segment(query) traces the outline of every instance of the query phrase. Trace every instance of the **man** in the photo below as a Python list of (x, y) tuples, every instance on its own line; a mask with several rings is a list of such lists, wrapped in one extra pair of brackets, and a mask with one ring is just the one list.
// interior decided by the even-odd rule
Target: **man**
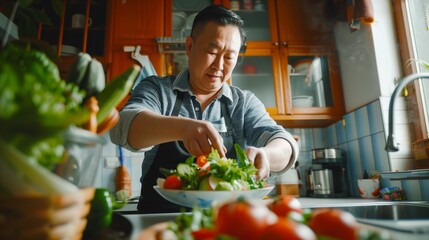
[(265, 179), (271, 174), (283, 173), (294, 164), (298, 155), (298, 146), (293, 137), (269, 117), (263, 104), (251, 92), (241, 90), (226, 83), (236, 65), (240, 50), (245, 44), (246, 35), (242, 28), (243, 22), (235, 13), (219, 6), (209, 6), (198, 13), (194, 20), (191, 34), (186, 40), (186, 52), (189, 59), (189, 67), (176, 76), (161, 77), (151, 76), (141, 81), (133, 92), (132, 97), (121, 112), (121, 120), (110, 132), (112, 142), (125, 147), (133, 151), (142, 150), (146, 151), (142, 167), (142, 189), (138, 210), (143, 213), (180, 211), (180, 207), (167, 202), (153, 190), (157, 178), (162, 176), (159, 171), (160, 167), (173, 169), (190, 155), (196, 156), (205, 155), (216, 149), (222, 157), (236, 158), (233, 144), (237, 143), (246, 149), (246, 155), (258, 170), (256, 178)]

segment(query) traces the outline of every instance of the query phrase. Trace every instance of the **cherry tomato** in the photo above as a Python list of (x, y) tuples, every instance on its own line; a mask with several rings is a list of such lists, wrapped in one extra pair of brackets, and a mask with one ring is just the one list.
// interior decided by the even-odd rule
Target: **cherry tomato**
[(208, 160), (207, 156), (203, 155), (202, 155), (198, 157), (196, 162), (199, 167), (199, 176), (202, 177), (209, 173), (210, 169), (210, 165), (208, 164)]
[(171, 175), (167, 177), (164, 182), (164, 189), (181, 189), (182, 187), (182, 182), (179, 176), (175, 175)]
[(260, 204), (253, 204), (244, 200), (234, 201), (225, 203), (219, 207), (216, 220), (215, 227), (218, 234), (234, 237), (240, 240), (249, 240), (258, 239), (261, 235), (266, 227), (276, 222), (278, 217), (264, 205)]
[(279, 218), (277, 222), (273, 224), (266, 227), (259, 239), (260, 240), (281, 240), (285, 239), (292, 240), (313, 240), (317, 239), (315, 233), (306, 225), (299, 223), (297, 223), (292, 220), (285, 218)]
[(315, 209), (311, 214), (307, 224), (316, 234), (318, 237), (323, 236), (340, 239), (349, 240), (358, 239), (358, 231), (357, 222), (355, 218), (351, 213), (337, 209), (333, 209), (326, 208), (322, 209)]
[(214, 229), (203, 228), (196, 230), (191, 233), (192, 235), (195, 240), (215, 240), (217, 235), (215, 230)]
[(197, 158), (196, 162), (199, 167), (202, 168), (208, 161), (208, 160), (207, 156), (203, 155), (202, 155), (198, 157)]
[(292, 196), (286, 195), (281, 195), (273, 200), (268, 206), (270, 210), (274, 212), (277, 216), (282, 217), (280, 218), (288, 217), (289, 213), (292, 212), (302, 213), (302, 209), (301, 204), (298, 199)]

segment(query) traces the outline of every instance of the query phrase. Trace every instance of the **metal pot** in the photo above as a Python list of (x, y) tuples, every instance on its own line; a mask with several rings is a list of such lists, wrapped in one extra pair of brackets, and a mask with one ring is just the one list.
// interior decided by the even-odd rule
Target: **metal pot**
[(315, 196), (319, 195), (324, 196), (328, 196), (333, 194), (334, 192), (334, 187), (333, 174), (331, 169), (319, 169), (317, 170), (312, 170), (310, 176), (310, 183)]
[(342, 152), (340, 149), (332, 148), (321, 148), (319, 149), (314, 149), (311, 151), (312, 157), (313, 160), (322, 159), (335, 159), (342, 158)]

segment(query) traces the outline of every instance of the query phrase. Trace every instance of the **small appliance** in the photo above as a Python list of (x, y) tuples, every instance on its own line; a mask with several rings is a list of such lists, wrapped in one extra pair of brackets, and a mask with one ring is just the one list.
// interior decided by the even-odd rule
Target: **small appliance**
[(312, 166), (306, 170), (307, 195), (310, 197), (346, 197), (350, 195), (350, 191), (347, 177), (346, 162), (342, 150), (333, 148), (312, 149)]

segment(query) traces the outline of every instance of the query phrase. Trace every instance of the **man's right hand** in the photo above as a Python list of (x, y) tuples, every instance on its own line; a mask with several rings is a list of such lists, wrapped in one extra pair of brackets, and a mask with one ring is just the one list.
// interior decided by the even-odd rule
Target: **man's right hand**
[(211, 123), (207, 121), (197, 120), (192, 120), (183, 128), (182, 140), (186, 149), (191, 155), (195, 156), (208, 155), (212, 150), (212, 148), (217, 150), (221, 157), (226, 157), (226, 149), (223, 143), (223, 139)]

